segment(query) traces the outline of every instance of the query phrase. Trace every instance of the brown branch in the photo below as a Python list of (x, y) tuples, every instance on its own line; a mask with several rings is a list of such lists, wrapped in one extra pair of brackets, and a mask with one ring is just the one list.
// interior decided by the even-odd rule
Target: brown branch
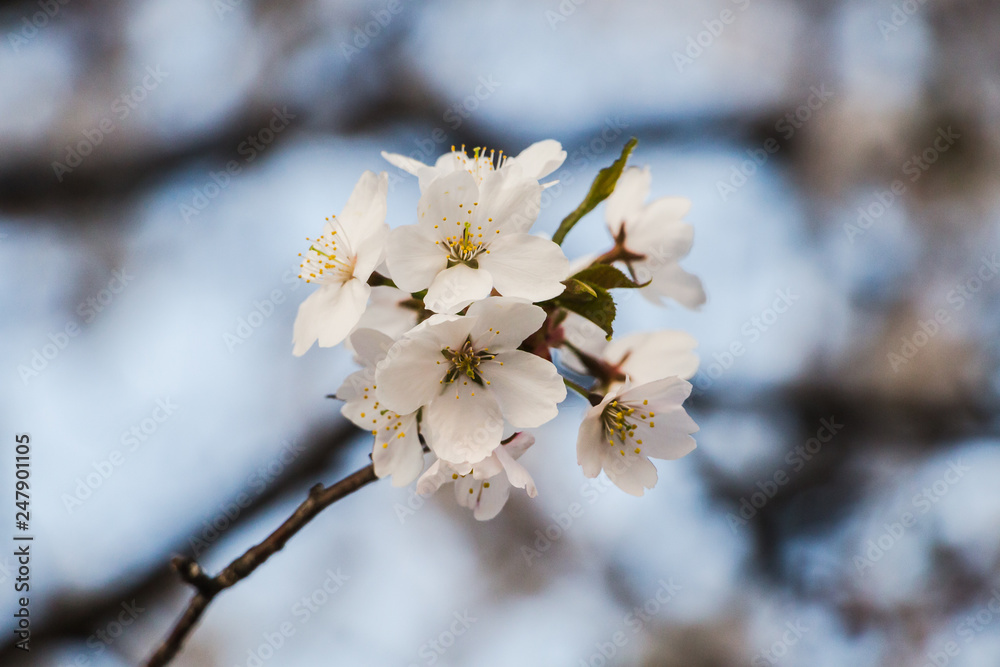
[(198, 591), (192, 599), (169, 635), (146, 663), (147, 667), (161, 667), (168, 664), (179, 652), (184, 642), (216, 595), (247, 577), (271, 556), (283, 548), (285, 543), (326, 507), (377, 479), (372, 463), (329, 487), (317, 483), (310, 491), (307, 499), (302, 502), (291, 516), (264, 540), (248, 550), (214, 577), (208, 577), (195, 561), (186, 557), (175, 557), (171, 563), (183, 580), (195, 587)]

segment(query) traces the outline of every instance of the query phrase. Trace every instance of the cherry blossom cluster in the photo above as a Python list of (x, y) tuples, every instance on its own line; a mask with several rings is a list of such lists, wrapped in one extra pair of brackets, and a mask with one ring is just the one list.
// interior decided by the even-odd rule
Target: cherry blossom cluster
[[(388, 174), (365, 171), (339, 215), (328, 218), (321, 232), (301, 255), (301, 278), (320, 287), (300, 305), (293, 333), (294, 355), (303, 355), (316, 341), (321, 348), (347, 344), (360, 366), (336, 392), (345, 417), (372, 434), (374, 472), (401, 487), (417, 480), (417, 492), (427, 495), (452, 482), (457, 500), (482, 521), (498, 515), (514, 487), (536, 496), (534, 479), (518, 460), (536, 441), (529, 431), (554, 419), (570, 388), (590, 403), (579, 428), (576, 459), (588, 478), (604, 473), (623, 490), (638, 497), (658, 481), (651, 458), (678, 459), (694, 449), (697, 426), (683, 408), (698, 364), (693, 337), (678, 331), (645, 332), (612, 339), (616, 307), (611, 291), (636, 290), (656, 306), (671, 300), (694, 310), (706, 301), (701, 282), (677, 264), (691, 249), (694, 229), (682, 220), (691, 206), (687, 199), (667, 197), (647, 202), (652, 181), (648, 168), (624, 167), (636, 142), (633, 138), (613, 165), (599, 172), (585, 200), (562, 223), (551, 239), (530, 232), (541, 210), (542, 192), (557, 181), (542, 182), (561, 166), (567, 154), (555, 140), (539, 141), (514, 157), (482, 149), (449, 151), (431, 166), (401, 155), (382, 153), (387, 162), (419, 178), (420, 195), (414, 223), (391, 229), (386, 225)], [(610, 249), (570, 262), (560, 246), (564, 237), (581, 218), (604, 199)]]

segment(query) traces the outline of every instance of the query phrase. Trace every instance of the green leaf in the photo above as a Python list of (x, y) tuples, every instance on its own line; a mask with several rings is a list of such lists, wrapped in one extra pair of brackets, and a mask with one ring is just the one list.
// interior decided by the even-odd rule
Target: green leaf
[[(607, 333), (609, 341), (613, 333), (613, 325), (616, 314), (616, 308), (613, 298), (608, 290), (600, 286), (591, 284), (588, 291), (572, 291), (568, 288), (564, 293), (555, 299), (556, 305), (576, 313), (589, 320), (603, 329)], [(575, 285), (582, 282), (571, 279), (569, 282)], [(588, 292), (594, 292), (593, 296)]]
[(569, 279), (572, 280), (609, 289), (620, 288), (642, 288), (650, 283), (637, 283), (613, 266), (604, 264), (598, 264), (580, 271)]
[(600, 170), (583, 202), (563, 220), (552, 238), (554, 242), (561, 245), (567, 234), (581, 218), (592, 210), (612, 193), (628, 158), (637, 143), (637, 139), (633, 136), (625, 145), (619, 158), (611, 165)]
[(585, 282), (573, 278), (571, 278), (564, 282), (566, 288), (561, 297), (572, 297), (588, 295), (592, 298), (597, 298), (598, 294), (592, 287)]

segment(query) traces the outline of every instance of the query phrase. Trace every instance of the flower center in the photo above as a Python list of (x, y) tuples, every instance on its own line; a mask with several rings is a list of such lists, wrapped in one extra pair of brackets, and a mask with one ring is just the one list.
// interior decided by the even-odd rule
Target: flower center
[(636, 424), (629, 421), (628, 419), (635, 411), (635, 409), (622, 405), (617, 400), (613, 400), (605, 407), (602, 418), (609, 444), (614, 445), (614, 440), (616, 437), (624, 444), (627, 438), (633, 435), (633, 432), (636, 428)]
[(461, 236), (453, 235), (445, 239), (449, 249), (449, 267), (459, 263), (464, 263), (473, 268), (478, 268), (478, 262), (475, 258), (488, 249), (480, 238), (482, 234), (475, 235), (471, 229), (471, 222), (466, 222)]
[(311, 241), (311, 245), (304, 255), (299, 253), (303, 260), (300, 266), (301, 270), (299, 277), (309, 283), (314, 281), (326, 284), (338, 282), (342, 283), (352, 278), (356, 259), (345, 252), (338, 250), (337, 231), (333, 231), (329, 234), (324, 234), (314, 240), (307, 237), (306, 241)]
[(470, 336), (458, 350), (453, 350), (448, 346), (440, 352), (451, 364), (443, 381), (446, 384), (452, 383), (461, 376), (465, 376), (483, 387), (484, 382), (478, 368), (482, 362), (489, 361), (495, 358), (495, 354), (489, 352), (488, 347), (481, 351), (474, 350)]
[(464, 169), (474, 177), (480, 185), (488, 174), (502, 168), (507, 158), (501, 149), (498, 153), (491, 149), (487, 152), (487, 147), (474, 147), (472, 156), (467, 155), (464, 143), (460, 151), (456, 151), (454, 146), (451, 147), (452, 153)]

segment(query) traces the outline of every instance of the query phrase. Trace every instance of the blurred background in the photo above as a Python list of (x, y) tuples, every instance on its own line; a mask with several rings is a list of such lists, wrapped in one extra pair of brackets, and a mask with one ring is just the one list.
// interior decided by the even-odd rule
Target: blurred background
[[(477, 524), (446, 489), (427, 501), (382, 481), (325, 511), (264, 567), (214, 602), (175, 665), (261, 665), (817, 666), (1000, 665), (1000, 302), (997, 164), (1000, 147), (1000, 6), (984, 0), (706, 0), (702, 2), (378, 0), (269, 2), (245, 0), (41, 0), (0, 3), (0, 242), (2, 359), (3, 489), (13, 487), (13, 432), (32, 434), (32, 653), (12, 649), (14, 558), (0, 555), (2, 665), (137, 665), (161, 641), (192, 593), (166, 566), (173, 553), (193, 554), (212, 574), (279, 525), (316, 481), (331, 482), (367, 463), (371, 443), (339, 418), (339, 404), (325, 398), (354, 367), (343, 348), (290, 354), (295, 309), (312, 288), (297, 280), (298, 253), (326, 216), (339, 211), (363, 169), (391, 172), (390, 225), (411, 223), (418, 194), (416, 180), (381, 161), (381, 149), (431, 161), (453, 144), (488, 145), (514, 154), (540, 138), (557, 138), (569, 153), (534, 229), (550, 234), (631, 135), (641, 142), (630, 163), (652, 167), (654, 195), (692, 198), (695, 247), (683, 266), (702, 277), (710, 298), (700, 312), (656, 309), (622, 294), (618, 332), (674, 327), (696, 335), (702, 362), (689, 408), (701, 427), (697, 451), (679, 462), (657, 462), (660, 483), (641, 500), (582, 474), (575, 460), (575, 433), (585, 405), (572, 395), (523, 460), (539, 484), (535, 501), (516, 493), (496, 521)], [(600, 208), (574, 229), (565, 246), (570, 258), (607, 247)], [(4, 500), (2, 525), (13, 526), (13, 506)]]

